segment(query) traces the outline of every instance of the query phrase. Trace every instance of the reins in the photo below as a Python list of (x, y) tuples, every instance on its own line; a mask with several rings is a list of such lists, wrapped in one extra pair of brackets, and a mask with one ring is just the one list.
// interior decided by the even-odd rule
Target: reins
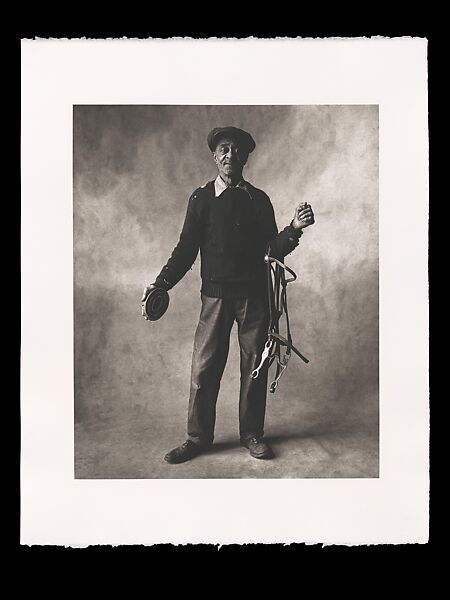
[[(268, 337), (263, 350), (260, 364), (251, 374), (252, 379), (258, 377), (260, 371), (267, 359), (267, 368), (269, 368), (276, 359), (277, 363), (276, 375), (270, 386), (270, 392), (274, 394), (280, 379), (288, 365), (289, 360), (293, 351), (305, 363), (310, 362), (293, 344), (290, 326), (287, 298), (287, 284), (297, 279), (296, 273), (279, 260), (270, 255), (270, 246), (268, 246), (266, 255), (264, 259), (267, 265), (267, 285), (269, 312), (269, 320)], [(285, 315), (286, 329), (286, 338), (280, 334), (280, 318)], [(283, 357), (281, 347), (286, 347)], [(286, 279), (286, 272), (292, 277)]]

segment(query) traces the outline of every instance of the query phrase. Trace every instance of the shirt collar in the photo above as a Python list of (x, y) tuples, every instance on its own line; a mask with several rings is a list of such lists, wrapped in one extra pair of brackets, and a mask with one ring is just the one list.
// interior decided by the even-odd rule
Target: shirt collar
[(219, 197), (227, 188), (228, 187), (240, 187), (246, 189), (247, 185), (247, 182), (242, 178), (238, 183), (236, 186), (228, 186), (222, 178), (221, 178), (219, 174), (214, 182), (215, 192), (215, 197)]

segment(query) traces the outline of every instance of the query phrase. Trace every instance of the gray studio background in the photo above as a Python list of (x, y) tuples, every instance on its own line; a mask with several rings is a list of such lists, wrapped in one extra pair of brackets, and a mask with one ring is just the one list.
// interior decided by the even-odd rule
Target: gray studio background
[[(82, 478), (310, 477), (378, 477), (378, 107), (372, 106), (74, 106), (75, 477)], [(266, 433), (278, 458), (271, 461), (256, 461), (238, 443), (239, 353), (236, 326), (232, 330), (230, 353), (219, 394), (215, 450), (183, 465), (166, 465), (162, 456), (185, 439), (193, 339), (200, 311), (200, 258), (170, 294), (170, 308), (161, 320), (152, 324), (141, 317), (140, 300), (143, 286), (153, 282), (178, 240), (190, 192), (218, 174), (205, 140), (210, 128), (230, 124), (251, 131), (257, 145), (244, 171), (244, 177), (267, 192), (273, 203), (279, 230), (289, 223), (299, 200), (312, 204), (317, 223), (306, 230), (298, 248), (285, 261), (298, 273), (298, 281), (289, 285), (289, 303), (294, 342), (311, 361), (307, 366), (294, 355), (275, 394), (268, 394)]]

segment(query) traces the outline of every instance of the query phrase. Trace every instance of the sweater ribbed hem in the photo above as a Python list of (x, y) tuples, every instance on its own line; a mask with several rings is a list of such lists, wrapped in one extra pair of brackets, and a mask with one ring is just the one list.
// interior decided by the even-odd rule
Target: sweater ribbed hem
[(202, 281), (201, 293), (205, 296), (219, 298), (234, 298), (265, 297), (267, 288), (264, 280), (262, 280), (256, 284), (253, 282), (225, 283), (216, 283), (208, 281)]

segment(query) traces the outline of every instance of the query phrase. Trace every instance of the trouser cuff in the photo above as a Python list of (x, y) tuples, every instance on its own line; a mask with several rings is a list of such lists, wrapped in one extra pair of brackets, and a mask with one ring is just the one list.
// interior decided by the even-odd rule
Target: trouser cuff
[(194, 443), (203, 448), (206, 448), (211, 446), (213, 442), (213, 440), (205, 440), (195, 436), (187, 435), (187, 439)]
[(260, 439), (263, 437), (263, 432), (261, 433), (246, 434), (240, 435), (240, 442), (243, 443), (247, 443), (250, 439), (254, 437)]

